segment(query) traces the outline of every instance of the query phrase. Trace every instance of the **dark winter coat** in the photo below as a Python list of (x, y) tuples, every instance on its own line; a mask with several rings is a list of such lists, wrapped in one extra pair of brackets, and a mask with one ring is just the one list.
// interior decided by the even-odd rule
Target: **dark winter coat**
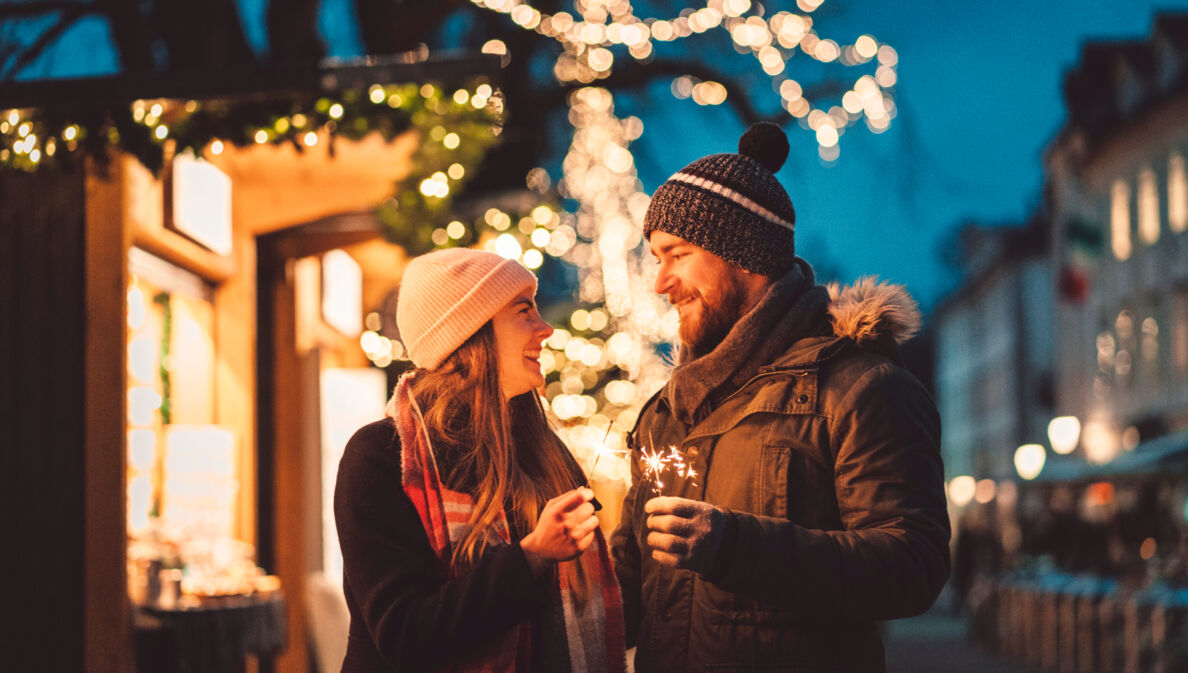
[(335, 518), (344, 560), (344, 589), (351, 619), (347, 653), (342, 669), (343, 673), (381, 673), (437, 670), (456, 662), (459, 656), (489, 647), (510, 628), (542, 613), (550, 597), (551, 574), (535, 579), (518, 541), (489, 550), (461, 579), (447, 579), (414, 506), (401, 487), (401, 446), (391, 417), (362, 427), (349, 441), (340, 462), (335, 492)]
[[(668, 385), (645, 406), (632, 437), (633, 482), (611, 545), (624, 601), (629, 646), (637, 644), (635, 663), (638, 673), (694, 671), (864, 672), (885, 670), (877, 621), (915, 615), (931, 607), (949, 571), (949, 529), (939, 452), (940, 426), (934, 403), (921, 384), (901, 366), (897, 344), (918, 328), (919, 312), (901, 288), (864, 281), (830, 298), (808, 278), (784, 278), (731, 332), (715, 351), (677, 368)], [(651, 558), (643, 504), (655, 493), (640, 473), (639, 450), (681, 448), (698, 474), (694, 479), (665, 478), (664, 494), (706, 501), (728, 511), (724, 549), (708, 577), (658, 564)]]

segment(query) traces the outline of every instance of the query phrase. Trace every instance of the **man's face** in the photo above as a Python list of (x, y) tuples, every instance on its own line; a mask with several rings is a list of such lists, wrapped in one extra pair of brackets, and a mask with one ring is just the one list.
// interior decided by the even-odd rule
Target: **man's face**
[(650, 251), (660, 264), (654, 289), (659, 294), (665, 294), (672, 305), (677, 308), (680, 318), (680, 339), (698, 354), (708, 353), (720, 343), (733, 326), (751, 305), (745, 278), (746, 272), (735, 267), (716, 255), (671, 234), (661, 231), (653, 231), (649, 238)]

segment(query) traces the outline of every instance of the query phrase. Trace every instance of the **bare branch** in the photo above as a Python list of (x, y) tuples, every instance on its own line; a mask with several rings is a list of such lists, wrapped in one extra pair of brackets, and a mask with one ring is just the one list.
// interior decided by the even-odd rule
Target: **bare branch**
[(108, 19), (113, 40), (123, 69), (130, 72), (143, 72), (155, 70), (155, 63), (151, 43), (150, 31), (139, 0), (95, 0)]
[(354, 0), (354, 7), (365, 52), (371, 54), (386, 54), (407, 51), (415, 48), (454, 11), (470, 4), (464, 0), (422, 0), (399, 2), (388, 0)]
[(92, 6), (82, 5), (76, 5), (70, 8), (63, 10), (56, 23), (39, 36), (37, 40), (27, 47), (19, 51), (12, 65), (7, 72), (0, 76), (0, 81), (10, 81), (33, 62), (68, 29), (84, 16), (97, 10)]
[(98, 11), (92, 3), (72, 2), (61, 0), (45, 0), (43, 1), (17, 2), (0, 5), (0, 18), (7, 18), (26, 17), (66, 10), (70, 10), (82, 8)]
[[(622, 66), (617, 66), (611, 75), (590, 85), (614, 89), (641, 89), (658, 79), (676, 77), (687, 75), (703, 81), (713, 81), (722, 84), (727, 89), (727, 101), (746, 125), (764, 121), (783, 126), (793, 119), (783, 110), (771, 115), (764, 115), (756, 109), (746, 86), (733, 77), (718, 70), (703, 62), (679, 59), (656, 59), (648, 62), (635, 62)], [(840, 94), (845, 90), (840, 81), (825, 80), (804, 88), (804, 95), (811, 100), (819, 97)], [(571, 92), (589, 85), (573, 83), (548, 92), (543, 96), (544, 104), (562, 104)]]

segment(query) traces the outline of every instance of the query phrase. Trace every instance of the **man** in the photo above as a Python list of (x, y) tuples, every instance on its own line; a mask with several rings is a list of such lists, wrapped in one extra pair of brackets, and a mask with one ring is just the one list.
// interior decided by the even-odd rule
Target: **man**
[[(646, 404), (630, 437), (634, 479), (611, 543), (624, 602), (628, 643), (637, 645), (635, 664), (640, 673), (690, 671), (884, 671), (884, 659), (877, 621), (919, 614), (931, 606), (947, 577), (949, 529), (938, 446), (940, 431), (935, 405), (921, 384), (902, 367), (897, 344), (917, 330), (920, 314), (903, 289), (866, 280), (839, 293), (814, 284), (813, 270), (793, 253), (794, 206), (774, 175), (788, 154), (787, 138), (777, 126), (762, 123), (749, 129), (740, 142), (740, 153), (707, 156), (692, 163), (657, 189), (645, 218), (645, 234), (659, 265), (655, 288), (679, 310), (682, 349), (670, 381)], [(660, 474), (642, 458), (673, 450), (683, 456), (684, 468), (672, 460)]]

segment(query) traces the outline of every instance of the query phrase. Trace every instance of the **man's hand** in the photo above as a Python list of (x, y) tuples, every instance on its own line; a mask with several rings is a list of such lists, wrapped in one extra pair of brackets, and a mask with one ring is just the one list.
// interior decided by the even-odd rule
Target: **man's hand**
[(688, 569), (703, 575), (709, 574), (720, 551), (725, 527), (725, 514), (717, 508), (704, 502), (674, 497), (656, 497), (646, 503), (648, 533), (647, 542), (652, 549), (652, 557), (661, 564)]

